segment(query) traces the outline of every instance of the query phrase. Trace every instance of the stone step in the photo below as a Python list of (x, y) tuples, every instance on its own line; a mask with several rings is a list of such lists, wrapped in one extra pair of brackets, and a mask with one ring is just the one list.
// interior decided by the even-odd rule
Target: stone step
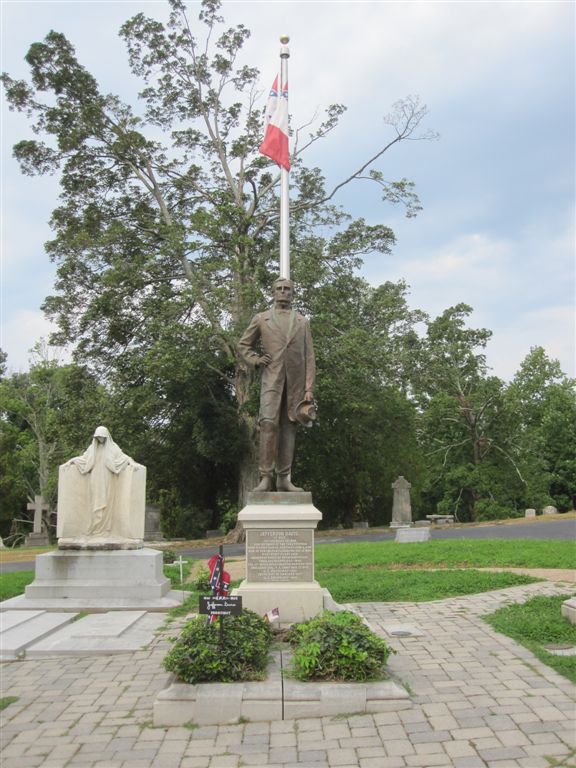
[(54, 656), (105, 655), (134, 652), (151, 642), (155, 633), (165, 620), (163, 614), (140, 611), (112, 611), (105, 613), (92, 614), (62, 629), (30, 647), (26, 653), (27, 658), (40, 658)]
[[(0, 635), (0, 661), (14, 660), (23, 657), (27, 652), (28, 647), (48, 637), (64, 626), (72, 622), (78, 614), (72, 613), (50, 613), (43, 611), (18, 611), (14, 617), (12, 612), (4, 613)], [(17, 620), (23, 615), (27, 615), (24, 621)]]

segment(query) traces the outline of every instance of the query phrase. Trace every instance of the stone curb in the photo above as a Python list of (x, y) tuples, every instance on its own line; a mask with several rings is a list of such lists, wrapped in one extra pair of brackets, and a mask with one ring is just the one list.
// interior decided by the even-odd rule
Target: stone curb
[(303, 683), (282, 675), (282, 667), (286, 666), (288, 653), (278, 651), (273, 653), (266, 680), (261, 682), (185, 684), (175, 682), (173, 677), (170, 686), (158, 694), (153, 707), (153, 726), (180, 726), (192, 723), (199, 725), (216, 725), (233, 724), (244, 721), (258, 721), (265, 722), (277, 720), (397, 711), (412, 707), (412, 701), (407, 691), (396, 683), (390, 680), (368, 683)]

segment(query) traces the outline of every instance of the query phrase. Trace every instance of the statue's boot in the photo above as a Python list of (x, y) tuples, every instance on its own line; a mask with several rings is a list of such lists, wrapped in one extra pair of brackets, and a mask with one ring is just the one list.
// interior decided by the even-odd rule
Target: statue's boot
[(296, 424), (288, 420), (287, 413), (281, 421), (281, 430), (278, 451), (276, 485), (276, 490), (280, 492), (299, 492), (304, 490), (294, 485), (291, 481), (291, 470), (294, 451), (296, 431)]
[(253, 490), (253, 492), (269, 492), (273, 490), (273, 480), (271, 475), (262, 475), (259, 483)]
[(278, 429), (276, 424), (272, 420), (264, 419), (260, 423), (259, 462), (260, 483), (254, 488), (254, 492), (269, 492), (273, 490), (273, 476), (275, 461)]
[(276, 480), (276, 490), (280, 492), (301, 492), (305, 489), (296, 486), (292, 483), (290, 478), (290, 474), (286, 474), (284, 475), (277, 475)]

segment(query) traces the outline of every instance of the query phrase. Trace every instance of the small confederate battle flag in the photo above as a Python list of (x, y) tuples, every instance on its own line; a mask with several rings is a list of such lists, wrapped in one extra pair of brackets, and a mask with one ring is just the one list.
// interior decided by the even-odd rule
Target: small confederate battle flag
[[(231, 578), (229, 573), (223, 570), (224, 558), (219, 554), (209, 558), (208, 564), (210, 575), (210, 585), (213, 595), (225, 597), (229, 595)], [(212, 623), (216, 620), (216, 616), (212, 615), (208, 618), (208, 623)]]

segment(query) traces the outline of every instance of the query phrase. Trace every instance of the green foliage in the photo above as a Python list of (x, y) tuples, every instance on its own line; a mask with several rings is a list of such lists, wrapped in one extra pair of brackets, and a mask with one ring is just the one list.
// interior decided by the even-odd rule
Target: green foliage
[(199, 592), (204, 593), (209, 593), (211, 588), (210, 585), (210, 572), (207, 566), (201, 565), (197, 570), (194, 582), (195, 589)]
[(176, 559), (176, 553), (175, 551), (170, 549), (165, 549), (167, 550), (163, 550), (162, 554), (163, 558), (163, 562), (164, 564), (171, 563)]
[(479, 521), (484, 521), (513, 518), (522, 516), (522, 512), (499, 504), (495, 501), (487, 499), (483, 499), (476, 502), (475, 509), (476, 519)]
[(33, 571), (21, 571), (12, 573), (2, 573), (0, 576), (0, 601), (6, 600), (12, 597), (22, 594), (28, 584), (32, 583), (35, 575)]
[(328, 588), (335, 600), (342, 602), (394, 602), (399, 601), (422, 602), (506, 588), (536, 582), (537, 578), (511, 573), (496, 573), (471, 570), (390, 570), (375, 567), (362, 572), (354, 568), (325, 571), (317, 570), (317, 577), (322, 586)]
[(220, 630), (217, 622), (208, 625), (205, 615), (189, 621), (163, 661), (164, 669), (175, 673), (180, 681), (187, 683), (214, 682), (230, 682), (263, 679), (268, 661), (268, 653), (272, 638), (270, 624), (253, 612), (245, 609), (240, 616), (226, 617), (224, 627), (224, 644), (220, 646)]
[(503, 607), (490, 615), (483, 617), (495, 630), (508, 636), (529, 649), (543, 662), (576, 684), (576, 656), (557, 656), (545, 650), (544, 645), (563, 645), (576, 646), (576, 625), (570, 623), (568, 619), (561, 615), (561, 605), (568, 597), (558, 596), (548, 597), (538, 596), (522, 604), (515, 604)]
[(290, 631), (288, 638), (293, 648), (293, 657), (290, 671), (299, 680), (326, 680), (363, 681), (379, 679), (385, 676), (384, 668), (390, 654), (394, 652), (385, 641), (373, 633), (356, 614), (347, 611), (334, 613), (326, 611), (321, 616), (293, 626)]

